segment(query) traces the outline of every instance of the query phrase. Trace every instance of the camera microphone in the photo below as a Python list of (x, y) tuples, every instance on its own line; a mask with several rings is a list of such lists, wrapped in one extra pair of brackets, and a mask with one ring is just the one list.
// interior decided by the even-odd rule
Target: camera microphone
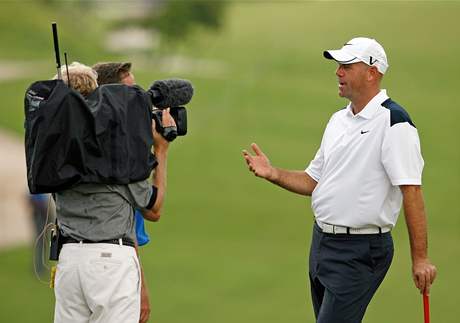
[(189, 81), (180, 79), (169, 79), (165, 80), (159, 80), (154, 82), (151, 86), (148, 91), (150, 95), (153, 105), (159, 109), (164, 109), (170, 107), (178, 107), (185, 104), (189, 103), (193, 95), (194, 90), (192, 85)]

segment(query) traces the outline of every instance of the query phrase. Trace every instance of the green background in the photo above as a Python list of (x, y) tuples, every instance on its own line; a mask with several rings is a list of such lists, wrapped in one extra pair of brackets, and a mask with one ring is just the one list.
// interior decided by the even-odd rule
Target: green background
[[(137, 82), (146, 88), (154, 79), (177, 76), (190, 79), (197, 91), (189, 108), (189, 134), (173, 143), (169, 153), (167, 202), (160, 222), (146, 225), (153, 241), (141, 250), (141, 258), (150, 290), (152, 309), (151, 322), (265, 322), (314, 322), (307, 279), (307, 256), (311, 235), (312, 215), (309, 198), (300, 197), (257, 179), (248, 172), (240, 152), (256, 141), (275, 165), (289, 169), (304, 169), (313, 157), (320, 142), (324, 127), (331, 114), (348, 103), (338, 97), (334, 63), (321, 58), (323, 49), (337, 48), (354, 36), (371, 36), (383, 44), (389, 58), (390, 67), (383, 84), (392, 98), (407, 109), (419, 130), (425, 162), (424, 191), (429, 221), (429, 254), (439, 273), (431, 295), (432, 322), (453, 323), (460, 317), (459, 299), (460, 213), (456, 204), (460, 192), (459, 103), (460, 4), (456, 2), (285, 2), (268, 1), (236, 2), (229, 5), (223, 28), (218, 34), (200, 30), (176, 46), (161, 48), (157, 52), (134, 57), (116, 57), (106, 52), (100, 44), (106, 25), (97, 18), (73, 13), (69, 10), (47, 10), (33, 1), (24, 3), (0, 2), (0, 62), (30, 61), (41, 62), (21, 79), (1, 81), (0, 126), (22, 135), (22, 103), (24, 90), (33, 80), (48, 78), (55, 73), (49, 22), (57, 20), (60, 28), (61, 44), (71, 55), (72, 59), (88, 64), (112, 58), (133, 60)], [(0, 251), (0, 322), (51, 322), (53, 315), (54, 293), (35, 279), (31, 272), (31, 251), (26, 247)], [(413, 284), (407, 233), (402, 214), (394, 233), (395, 255), (391, 269), (368, 309), (364, 322), (423, 322), (421, 298)], [(190, 59), (190, 66), (179, 73), (162, 69), (158, 56), (177, 55)]]

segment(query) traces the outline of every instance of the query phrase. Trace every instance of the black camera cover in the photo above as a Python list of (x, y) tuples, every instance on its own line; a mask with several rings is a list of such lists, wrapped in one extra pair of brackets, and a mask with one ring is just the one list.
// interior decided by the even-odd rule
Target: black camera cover
[(28, 185), (31, 193), (51, 193), (66, 189), (80, 183), (125, 184), (147, 179), (157, 163), (151, 151), (153, 140), (151, 128), (151, 117), (150, 100), (145, 92), (139, 87), (114, 84), (100, 86), (86, 99), (59, 80), (34, 82), (26, 91), (24, 106), (25, 114), (25, 145)]

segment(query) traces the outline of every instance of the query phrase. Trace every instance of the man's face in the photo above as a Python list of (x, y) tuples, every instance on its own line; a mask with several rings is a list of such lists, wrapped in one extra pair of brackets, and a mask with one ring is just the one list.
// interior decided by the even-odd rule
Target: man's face
[(339, 64), (337, 69), (336, 74), (338, 78), (339, 96), (347, 98), (351, 100), (358, 97), (366, 90), (367, 86), (368, 72), (369, 66), (362, 62), (357, 63), (349, 64)]
[(128, 85), (130, 86), (135, 85), (135, 80), (134, 75), (130, 72), (123, 72), (120, 76), (120, 82), (123, 84)]

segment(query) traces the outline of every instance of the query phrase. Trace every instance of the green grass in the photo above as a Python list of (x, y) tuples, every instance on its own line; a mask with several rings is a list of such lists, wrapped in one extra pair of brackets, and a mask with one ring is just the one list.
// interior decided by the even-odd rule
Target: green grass
[(3, 268), (0, 273), (0, 285), (2, 289), (0, 322), (48, 322), (52, 321), (54, 310), (54, 295), (53, 291), (48, 285), (37, 280), (33, 274), (32, 255), (30, 248), (17, 248), (1, 253), (2, 263)]
[[(295, 169), (304, 169), (316, 152), (325, 124), (332, 113), (347, 103), (336, 95), (335, 65), (322, 58), (322, 49), (335, 48), (356, 35), (372, 35), (385, 46), (391, 67), (383, 82), (390, 96), (407, 108), (419, 130), (425, 162), (424, 187), (430, 227), (430, 256), (439, 269), (439, 276), (432, 292), (432, 322), (456, 323), (460, 314), (455, 287), (459, 286), (460, 220), (456, 205), (460, 175), (458, 72), (460, 4), (452, 2), (332, 2), (295, 2), (283, 3), (263, 2), (259, 3), (238, 3), (230, 7), (225, 27), (220, 34), (199, 33), (175, 48), (163, 49), (160, 54), (175, 54), (197, 59), (216, 60), (226, 67), (219, 77), (197, 72), (175, 73), (162, 72), (154, 59), (145, 64), (135, 63), (134, 70), (140, 84), (146, 86), (154, 79), (176, 76), (192, 79), (197, 92), (189, 108), (189, 135), (175, 141), (170, 150), (168, 193), (164, 216), (159, 223), (147, 225), (153, 242), (140, 251), (151, 292), (153, 321), (169, 322), (313, 322), (306, 271), (312, 216), (309, 199), (296, 196), (255, 178), (247, 171), (240, 152), (254, 141), (260, 144), (275, 165)], [(421, 298), (412, 283), (408, 239), (402, 214), (394, 233), (396, 252), (392, 267), (370, 306), (364, 322), (375, 323), (402, 322), (422, 322)], [(0, 321), (10, 321), (20, 313), (22, 322), (48, 322), (52, 315), (53, 295), (47, 288), (34, 281), (29, 272), (28, 252), (23, 248), (1, 253), (0, 286), (8, 292), (0, 304)], [(7, 103), (0, 105), (0, 124), (21, 133), (22, 123), (22, 94), (30, 79), (0, 84)], [(100, 60), (100, 53), (88, 49), (76, 38), (71, 47), (80, 48), (84, 62)], [(23, 45), (11, 42), (5, 58), (28, 57)], [(49, 38), (47, 27), (36, 37)], [(31, 38), (32, 30), (25, 27), (21, 32)], [(20, 311), (25, 304), (34, 308), (29, 311)], [(43, 48), (39, 57), (47, 57)]]

